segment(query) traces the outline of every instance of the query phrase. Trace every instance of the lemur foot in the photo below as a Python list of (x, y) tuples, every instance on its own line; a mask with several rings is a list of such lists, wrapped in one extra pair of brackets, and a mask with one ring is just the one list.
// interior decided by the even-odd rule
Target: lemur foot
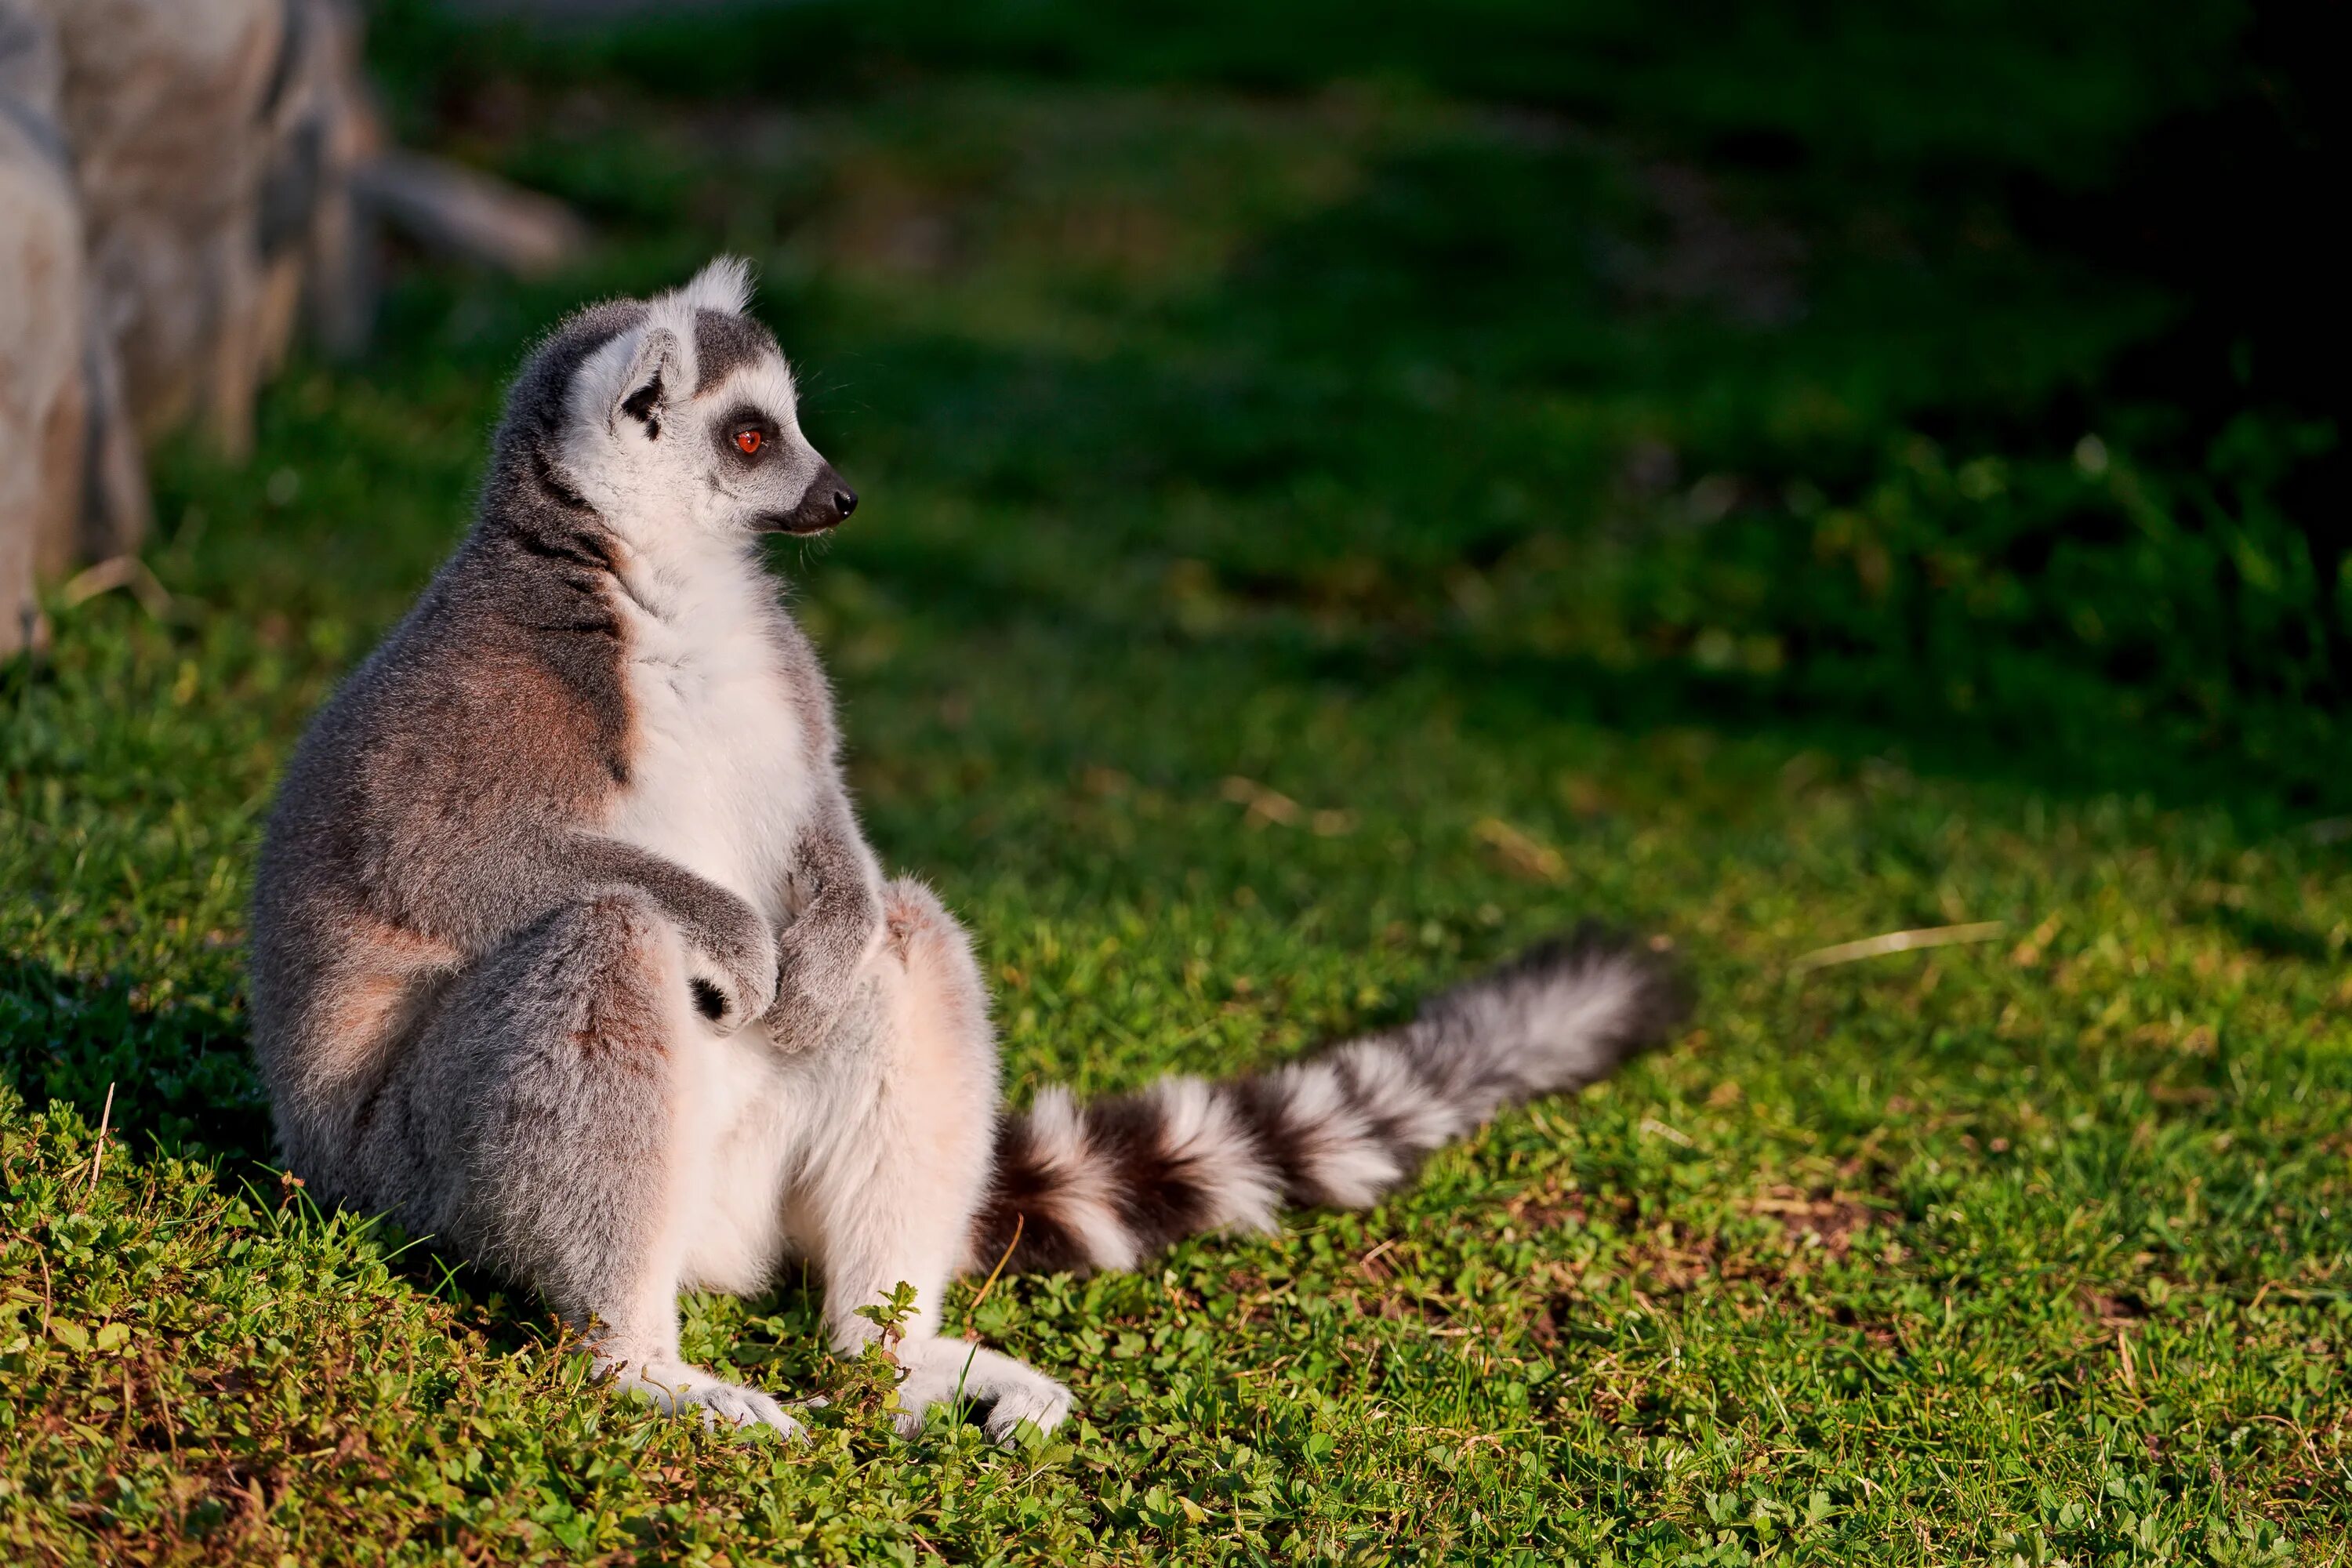
[(669, 1415), (698, 1414), (706, 1428), (766, 1426), (796, 1442), (806, 1437), (803, 1426), (773, 1396), (754, 1388), (730, 1383), (683, 1361), (656, 1360), (644, 1364), (614, 1363), (607, 1366), (616, 1389), (643, 1395)]
[(958, 1402), (990, 1409), (982, 1426), (991, 1440), (1008, 1444), (1024, 1420), (1044, 1433), (1055, 1427), (1069, 1413), (1073, 1398), (1066, 1387), (1013, 1358), (966, 1341), (929, 1340), (899, 1345), (896, 1353), (906, 1370), (899, 1387), (900, 1407), (894, 1419), (902, 1436), (919, 1436), (930, 1407)]

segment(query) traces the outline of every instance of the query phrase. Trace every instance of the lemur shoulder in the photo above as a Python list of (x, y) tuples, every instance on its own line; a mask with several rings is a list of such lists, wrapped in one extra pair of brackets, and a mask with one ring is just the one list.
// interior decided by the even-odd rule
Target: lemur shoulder
[(289, 764), (261, 854), (251, 933), (253, 1034), (287, 1160), (323, 1197), (377, 1213), (533, 1288), (589, 1338), (601, 1370), (670, 1408), (797, 1430), (776, 1394), (721, 1379), (680, 1356), (676, 1298), (683, 1288), (758, 1292), (788, 1256), (814, 1265), (835, 1347), (854, 1352), (878, 1331), (858, 1310), (910, 1283), (918, 1304), (900, 1343), (902, 1426), (961, 1392), (1001, 1438), (1023, 1420), (1050, 1428), (1070, 1407), (1062, 1384), (1008, 1356), (940, 1336), (940, 1303), (951, 1277), (1007, 1256), (1015, 1268), (1127, 1268), (1186, 1233), (1271, 1226), (1284, 1205), (1367, 1205), (1507, 1102), (1590, 1081), (1675, 1026), (1679, 990), (1643, 950), (1595, 936), (1549, 945), (1431, 1002), (1412, 1022), (1269, 1071), (1220, 1083), (1180, 1077), (1085, 1106), (1049, 1088), (1024, 1115), (1003, 1111), (988, 999), (966, 932), (919, 882), (886, 879), (860, 829), (838, 760), (834, 708), (820, 665), (761, 563), (763, 534), (823, 532), (850, 518), (856, 496), (801, 432), (792, 372), (771, 334), (749, 316), (746, 270), (722, 259), (674, 293), (588, 307), (544, 339), (512, 384), (474, 527), (410, 612), (319, 714)]

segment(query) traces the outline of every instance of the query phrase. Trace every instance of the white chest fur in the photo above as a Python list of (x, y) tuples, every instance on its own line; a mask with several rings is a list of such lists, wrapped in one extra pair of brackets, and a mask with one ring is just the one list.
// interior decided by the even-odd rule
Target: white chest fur
[(622, 605), (631, 650), (627, 674), (634, 741), (631, 777), (609, 829), (614, 836), (676, 862), (749, 900), (775, 926), (788, 916), (783, 873), (814, 798), (813, 772), (798, 697), (785, 679), (772, 626), (778, 609), (772, 584), (749, 561), (728, 554), (657, 560), (642, 554), (624, 564)]

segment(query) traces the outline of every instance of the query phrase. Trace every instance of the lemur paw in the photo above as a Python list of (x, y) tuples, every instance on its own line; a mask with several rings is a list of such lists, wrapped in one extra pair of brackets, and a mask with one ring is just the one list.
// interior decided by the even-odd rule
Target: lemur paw
[(900, 1407), (894, 1419), (901, 1436), (911, 1438), (921, 1433), (928, 1412), (935, 1406), (954, 1404), (988, 1407), (982, 1427), (992, 1441), (1010, 1444), (1022, 1422), (1031, 1423), (1040, 1433), (1051, 1431), (1069, 1414), (1073, 1396), (1064, 1385), (1014, 1358), (964, 1341), (935, 1340), (901, 1345), (896, 1353), (907, 1368), (899, 1387)]
[(725, 1425), (738, 1429), (765, 1425), (794, 1442), (805, 1439), (805, 1429), (777, 1399), (762, 1391), (719, 1379), (699, 1368), (682, 1362), (656, 1362), (645, 1366), (624, 1365), (614, 1369), (614, 1386), (644, 1396), (669, 1415), (698, 1415), (707, 1430)]
[(799, 879), (806, 897), (800, 922), (827, 928), (826, 945), (835, 951), (826, 955), (837, 960), (844, 952), (853, 955), (873, 947), (882, 922), (881, 897), (868, 864), (855, 852), (852, 840), (826, 831), (814, 830), (802, 841)]
[(723, 1034), (730, 1034), (766, 1013), (776, 1002), (781, 982), (780, 957), (775, 941), (747, 904), (741, 921), (730, 923), (731, 929), (707, 934), (689, 965), (689, 984), (697, 1010)]

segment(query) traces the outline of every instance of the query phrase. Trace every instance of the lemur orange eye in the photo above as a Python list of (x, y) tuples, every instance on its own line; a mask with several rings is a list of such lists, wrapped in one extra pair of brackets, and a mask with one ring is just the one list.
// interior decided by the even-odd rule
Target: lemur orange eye
[(738, 432), (734, 435), (734, 443), (741, 452), (748, 456), (757, 454), (763, 443), (762, 432), (755, 428), (748, 428)]

